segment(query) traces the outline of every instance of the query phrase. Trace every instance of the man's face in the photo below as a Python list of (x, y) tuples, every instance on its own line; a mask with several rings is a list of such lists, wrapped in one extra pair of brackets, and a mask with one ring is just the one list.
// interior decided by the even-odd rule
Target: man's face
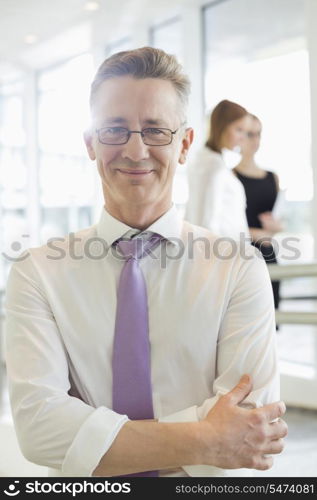
[[(136, 79), (130, 76), (125, 76), (104, 81), (99, 88), (95, 97), (93, 113), (93, 130), (84, 137), (90, 158), (97, 161), (98, 170), (102, 180), (104, 194), (107, 208), (119, 206), (133, 206), (154, 204), (161, 206), (165, 204), (168, 209), (171, 202), (173, 178), (177, 164), (185, 162), (186, 154), (192, 139), (192, 130), (186, 130), (181, 124), (180, 101), (171, 82), (159, 79)], [(173, 136), (172, 144), (161, 146), (149, 146), (144, 144), (140, 134), (131, 134), (129, 141), (122, 145), (107, 145), (99, 143), (98, 136), (95, 130), (104, 127), (124, 127), (130, 130), (137, 131), (151, 127), (162, 127), (174, 130), (179, 129)]]

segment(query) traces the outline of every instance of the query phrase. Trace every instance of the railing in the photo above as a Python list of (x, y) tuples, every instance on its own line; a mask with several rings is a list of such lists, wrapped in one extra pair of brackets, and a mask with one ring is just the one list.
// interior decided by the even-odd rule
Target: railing
[(317, 262), (312, 264), (280, 265), (272, 264), (268, 264), (269, 273), (272, 280), (278, 280), (299, 277), (317, 277)]
[[(317, 263), (310, 264), (283, 265), (269, 264), (268, 267), (269, 273), (272, 280), (280, 280), (301, 277), (317, 277)], [(276, 311), (276, 320), (277, 324), (306, 324), (317, 325), (317, 312)]]

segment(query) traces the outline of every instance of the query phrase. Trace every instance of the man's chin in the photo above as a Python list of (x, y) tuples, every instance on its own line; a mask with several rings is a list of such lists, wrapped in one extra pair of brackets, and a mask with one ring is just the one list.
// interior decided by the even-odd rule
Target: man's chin
[(159, 197), (159, 193), (157, 193), (148, 189), (142, 189), (142, 186), (136, 186), (131, 186), (131, 189), (123, 195), (126, 204), (133, 205), (142, 205), (155, 204)]

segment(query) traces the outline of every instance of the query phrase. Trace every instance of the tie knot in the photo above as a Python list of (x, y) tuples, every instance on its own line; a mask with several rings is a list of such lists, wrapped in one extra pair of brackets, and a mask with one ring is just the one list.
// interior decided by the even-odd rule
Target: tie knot
[(162, 238), (159, 234), (154, 234), (147, 240), (140, 237), (130, 238), (132, 239), (122, 239), (118, 241), (117, 246), (121, 254), (128, 260), (132, 258), (137, 260), (141, 259), (148, 254), (150, 250), (154, 249), (158, 244)]

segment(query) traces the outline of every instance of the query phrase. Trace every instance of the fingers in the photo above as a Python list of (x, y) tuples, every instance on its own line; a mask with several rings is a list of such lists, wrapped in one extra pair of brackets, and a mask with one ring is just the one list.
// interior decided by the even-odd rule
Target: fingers
[(251, 392), (252, 388), (252, 381), (250, 376), (245, 374), (241, 378), (237, 385), (226, 395), (226, 398), (230, 400), (231, 404), (236, 405), (243, 401), (248, 395)]
[(251, 452), (243, 466), (248, 468), (260, 470), (266, 470), (272, 467), (273, 463), (273, 457), (270, 455), (280, 454), (284, 449), (285, 444), (283, 439), (278, 439), (271, 441), (264, 446), (263, 446), (261, 451), (259, 450), (253, 454)]
[(264, 417), (267, 422), (271, 422), (275, 419), (280, 418), (286, 411), (286, 407), (284, 402), (283, 401), (279, 401), (279, 402), (272, 403), (264, 406), (253, 411)]
[(274, 440), (286, 437), (288, 433), (288, 427), (286, 423), (282, 420), (278, 420), (280, 421), (270, 423), (269, 426), (269, 433), (268, 437), (272, 440)]
[(279, 454), (284, 450), (285, 444), (283, 439), (278, 439), (273, 441), (272, 441), (267, 445), (265, 453), (270, 454)]
[(257, 458), (253, 460), (253, 463), (250, 468), (256, 469), (257, 470), (266, 470), (270, 469), (273, 465), (273, 458), (269, 456), (260, 456), (262, 457), (257, 457)]

